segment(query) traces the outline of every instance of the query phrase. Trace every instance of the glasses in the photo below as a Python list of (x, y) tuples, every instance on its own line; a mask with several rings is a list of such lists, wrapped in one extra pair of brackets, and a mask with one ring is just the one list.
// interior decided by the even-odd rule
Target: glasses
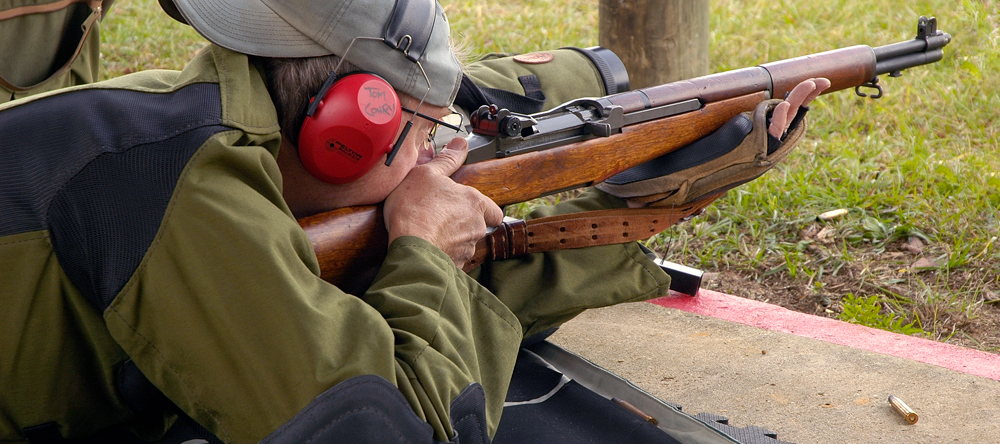
[(426, 142), (433, 146), (437, 130), (440, 126), (444, 126), (457, 132), (465, 132), (460, 126), (462, 122), (462, 115), (454, 111), (453, 111), (448, 115), (439, 120), (419, 112), (402, 107), (402, 110), (410, 113), (429, 121), (433, 123), (427, 137)]

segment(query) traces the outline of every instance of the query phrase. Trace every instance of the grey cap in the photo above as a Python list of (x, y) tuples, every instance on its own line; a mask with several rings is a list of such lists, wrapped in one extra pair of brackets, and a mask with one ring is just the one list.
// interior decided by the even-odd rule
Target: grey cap
[[(450, 46), (448, 21), (437, 0), (160, 0), (163, 9), (172, 17), (191, 26), (212, 43), (242, 53), (255, 56), (288, 58), (324, 56), (332, 54), (344, 57), (350, 45), (346, 60), (363, 70), (383, 76), (396, 90), (419, 99), (427, 93), (426, 102), (438, 106), (450, 106), (456, 96), (461, 82), (462, 69)], [(416, 9), (432, 7), (434, 12), (426, 17), (403, 17), (408, 20), (433, 22), (430, 34), (422, 53), (416, 54), (430, 81), (430, 91), (416, 63), (402, 51), (380, 40), (386, 35), (386, 28), (398, 3), (405, 9), (408, 3), (420, 4)], [(431, 23), (408, 23), (425, 29)], [(424, 1), (434, 6), (423, 5)]]

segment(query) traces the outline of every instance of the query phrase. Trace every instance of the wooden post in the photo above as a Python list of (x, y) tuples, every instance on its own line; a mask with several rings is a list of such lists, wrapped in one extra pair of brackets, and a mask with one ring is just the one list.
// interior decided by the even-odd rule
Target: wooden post
[(599, 0), (599, 44), (611, 50), (621, 58), (629, 74), (631, 88), (636, 89), (709, 74), (709, 0)]

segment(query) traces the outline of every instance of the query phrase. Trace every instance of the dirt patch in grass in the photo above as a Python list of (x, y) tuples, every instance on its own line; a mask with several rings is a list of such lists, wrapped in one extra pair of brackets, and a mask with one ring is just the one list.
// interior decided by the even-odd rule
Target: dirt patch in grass
[[(704, 288), (781, 306), (794, 311), (836, 319), (843, 311), (843, 299), (849, 293), (866, 296), (876, 294), (881, 298), (882, 313), (896, 315), (908, 322), (915, 321), (926, 333), (926, 338), (993, 353), (1000, 353), (1000, 287), (997, 283), (1000, 277), (995, 269), (987, 264), (970, 263), (959, 269), (948, 272), (933, 269), (915, 270), (911, 265), (919, 262), (921, 258), (904, 251), (854, 251), (856, 260), (843, 264), (836, 274), (823, 275), (820, 283), (791, 278), (788, 272), (767, 273), (760, 270), (743, 270), (737, 269), (707, 270), (703, 283)], [(948, 289), (975, 288), (965, 294), (948, 294)], [(906, 249), (901, 244), (898, 249)]]

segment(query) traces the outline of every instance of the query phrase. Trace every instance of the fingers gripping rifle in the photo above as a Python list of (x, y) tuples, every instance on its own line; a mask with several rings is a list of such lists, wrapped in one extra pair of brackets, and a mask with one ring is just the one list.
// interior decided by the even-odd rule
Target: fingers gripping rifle
[[(874, 48), (863, 44), (597, 98), (576, 100), (539, 114), (525, 115), (487, 106), (473, 113), (469, 155), (465, 165), (452, 176), (456, 182), (472, 186), (501, 205), (517, 203), (562, 191), (593, 185), (625, 170), (657, 158), (711, 134), (731, 118), (772, 97), (784, 97), (798, 82), (822, 76), (832, 81), (827, 93), (855, 87), (856, 94), (876, 99), (884, 96), (878, 75), (899, 76), (904, 69), (939, 61), (952, 36), (937, 29), (935, 18), (920, 17), (916, 39)], [(348, 289), (350, 281), (368, 282), (381, 264), (387, 248), (387, 236), (379, 206), (344, 208), (298, 220), (314, 244), (323, 279)], [(680, 207), (666, 221), (670, 225), (703, 209), (721, 193)], [(484, 240), (480, 246), (500, 254), (477, 255), (478, 261), (531, 251), (521, 246), (498, 246)], [(663, 217), (645, 225), (651, 230), (663, 229)], [(516, 233), (520, 229), (502, 228), (491, 237), (502, 237), (498, 233)], [(643, 237), (616, 239), (615, 243), (651, 237), (655, 231)], [(862, 93), (862, 88), (875, 90), (875, 94)]]

